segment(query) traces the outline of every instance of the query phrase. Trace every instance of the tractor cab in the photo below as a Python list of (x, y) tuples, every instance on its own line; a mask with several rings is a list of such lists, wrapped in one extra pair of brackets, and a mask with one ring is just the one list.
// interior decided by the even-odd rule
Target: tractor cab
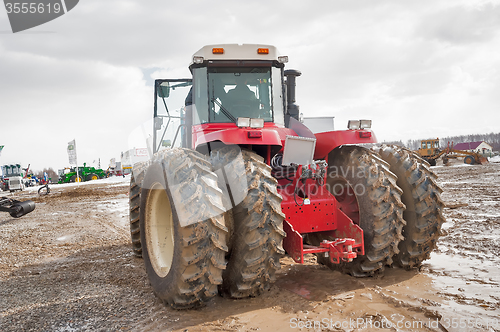
[[(297, 135), (291, 131), (276, 130), (284, 129), (290, 115), (285, 116), (285, 103), (284, 64), (289, 58), (279, 55), (275, 47), (264, 45), (243, 45), (229, 44), (222, 47), (206, 46), (194, 54), (190, 68), (192, 79), (155, 80), (154, 143), (154, 153), (163, 147), (186, 147), (207, 153), (212, 150), (211, 144), (228, 144), (274, 146), (273, 153), (282, 148), (286, 135)], [(298, 120), (298, 113), (293, 115)], [(265, 155), (267, 151), (261, 151)]]
[(434, 139), (422, 140), (420, 149), (418, 151), (419, 155), (425, 158), (426, 157), (431, 157), (437, 155), (440, 151), (439, 137), (438, 139)]

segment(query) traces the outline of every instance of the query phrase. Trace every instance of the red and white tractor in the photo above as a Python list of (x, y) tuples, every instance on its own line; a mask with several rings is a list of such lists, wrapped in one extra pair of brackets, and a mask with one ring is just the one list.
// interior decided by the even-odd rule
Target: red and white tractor
[(299, 119), (299, 108), (295, 101), (295, 86), (299, 71), (283, 69), (289, 58), (280, 55), (274, 46), (225, 44), (205, 46), (194, 54), (190, 69), (193, 78), (155, 80), (152, 160), (134, 165), (130, 188), (130, 224), (134, 253), (143, 257), (150, 282), (157, 296), (175, 308), (189, 308), (199, 306), (218, 293), (234, 298), (256, 296), (271, 286), (280, 267), (280, 257), (287, 253), (296, 263), (303, 263), (305, 254), (316, 254), (318, 262), (355, 276), (370, 276), (392, 265), (410, 268), (420, 265), (435, 247), (443, 223), (441, 193), (428, 164), (408, 149), (392, 146), (378, 145), (369, 120), (349, 121), (348, 129), (313, 134)]

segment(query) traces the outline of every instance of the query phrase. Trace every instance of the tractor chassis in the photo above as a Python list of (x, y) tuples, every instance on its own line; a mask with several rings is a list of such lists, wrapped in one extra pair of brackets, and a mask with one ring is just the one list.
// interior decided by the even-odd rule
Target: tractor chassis
[[(304, 264), (304, 255), (321, 253), (330, 258), (330, 262), (338, 264), (342, 261), (350, 262), (359, 255), (364, 255), (363, 230), (350, 219), (345, 213), (340, 210), (336, 199), (329, 191), (325, 183), (326, 169), (327, 164), (323, 163), (296, 167), (293, 178), (289, 176), (279, 180), (278, 191), (283, 198), (281, 206), (283, 212), (286, 216), (283, 227), (287, 235), (283, 242), (283, 247), (295, 262)], [(322, 238), (327, 238), (333, 240), (324, 240), (318, 245), (303, 244), (305, 234), (320, 232)]]

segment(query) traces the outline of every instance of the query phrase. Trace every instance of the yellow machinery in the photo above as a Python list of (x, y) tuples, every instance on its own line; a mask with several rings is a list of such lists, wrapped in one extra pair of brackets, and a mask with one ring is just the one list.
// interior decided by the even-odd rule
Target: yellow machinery
[(445, 149), (440, 149), (439, 142), (439, 138), (434, 139), (421, 140), (421, 147), (415, 152), (428, 162), (431, 166), (435, 166), (438, 158), (442, 156), (443, 164), (447, 164), (449, 159), (454, 158), (463, 157), (466, 164), (488, 164), (488, 159), (484, 157), (477, 153), (461, 150), (456, 150), (453, 146), (453, 142), (450, 144), (448, 141), (448, 145)]

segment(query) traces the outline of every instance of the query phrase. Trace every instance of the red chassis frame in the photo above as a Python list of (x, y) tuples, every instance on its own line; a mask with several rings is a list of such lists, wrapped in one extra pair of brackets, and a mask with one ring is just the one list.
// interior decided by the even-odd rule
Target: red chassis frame
[[(281, 206), (283, 212), (286, 216), (283, 226), (287, 236), (283, 241), (283, 247), (296, 263), (304, 263), (304, 254), (323, 253), (334, 263), (339, 263), (343, 261), (351, 261), (359, 255), (364, 255), (363, 230), (339, 209), (337, 201), (327, 188), (325, 179), (326, 173), (321, 177), (307, 178), (302, 177), (302, 166), (298, 166), (292, 178), (279, 180), (278, 191), (283, 198)], [(228, 145), (235, 144), (250, 148), (254, 145), (267, 146), (266, 164), (270, 164), (272, 146), (279, 147), (282, 151), (287, 135), (298, 136), (292, 129), (277, 125), (273, 123), (265, 123), (264, 128), (239, 128), (233, 123), (212, 123), (192, 126), (192, 136), (193, 148), (213, 142), (221, 142)], [(376, 143), (376, 138), (370, 130), (344, 130), (316, 134), (316, 147), (314, 155), (315, 159), (328, 159), (328, 154), (337, 147), (346, 144), (357, 144)], [(321, 232), (321, 237), (326, 238), (319, 245), (315, 246), (304, 244), (304, 234)], [(312, 170), (313, 174), (318, 170)]]

